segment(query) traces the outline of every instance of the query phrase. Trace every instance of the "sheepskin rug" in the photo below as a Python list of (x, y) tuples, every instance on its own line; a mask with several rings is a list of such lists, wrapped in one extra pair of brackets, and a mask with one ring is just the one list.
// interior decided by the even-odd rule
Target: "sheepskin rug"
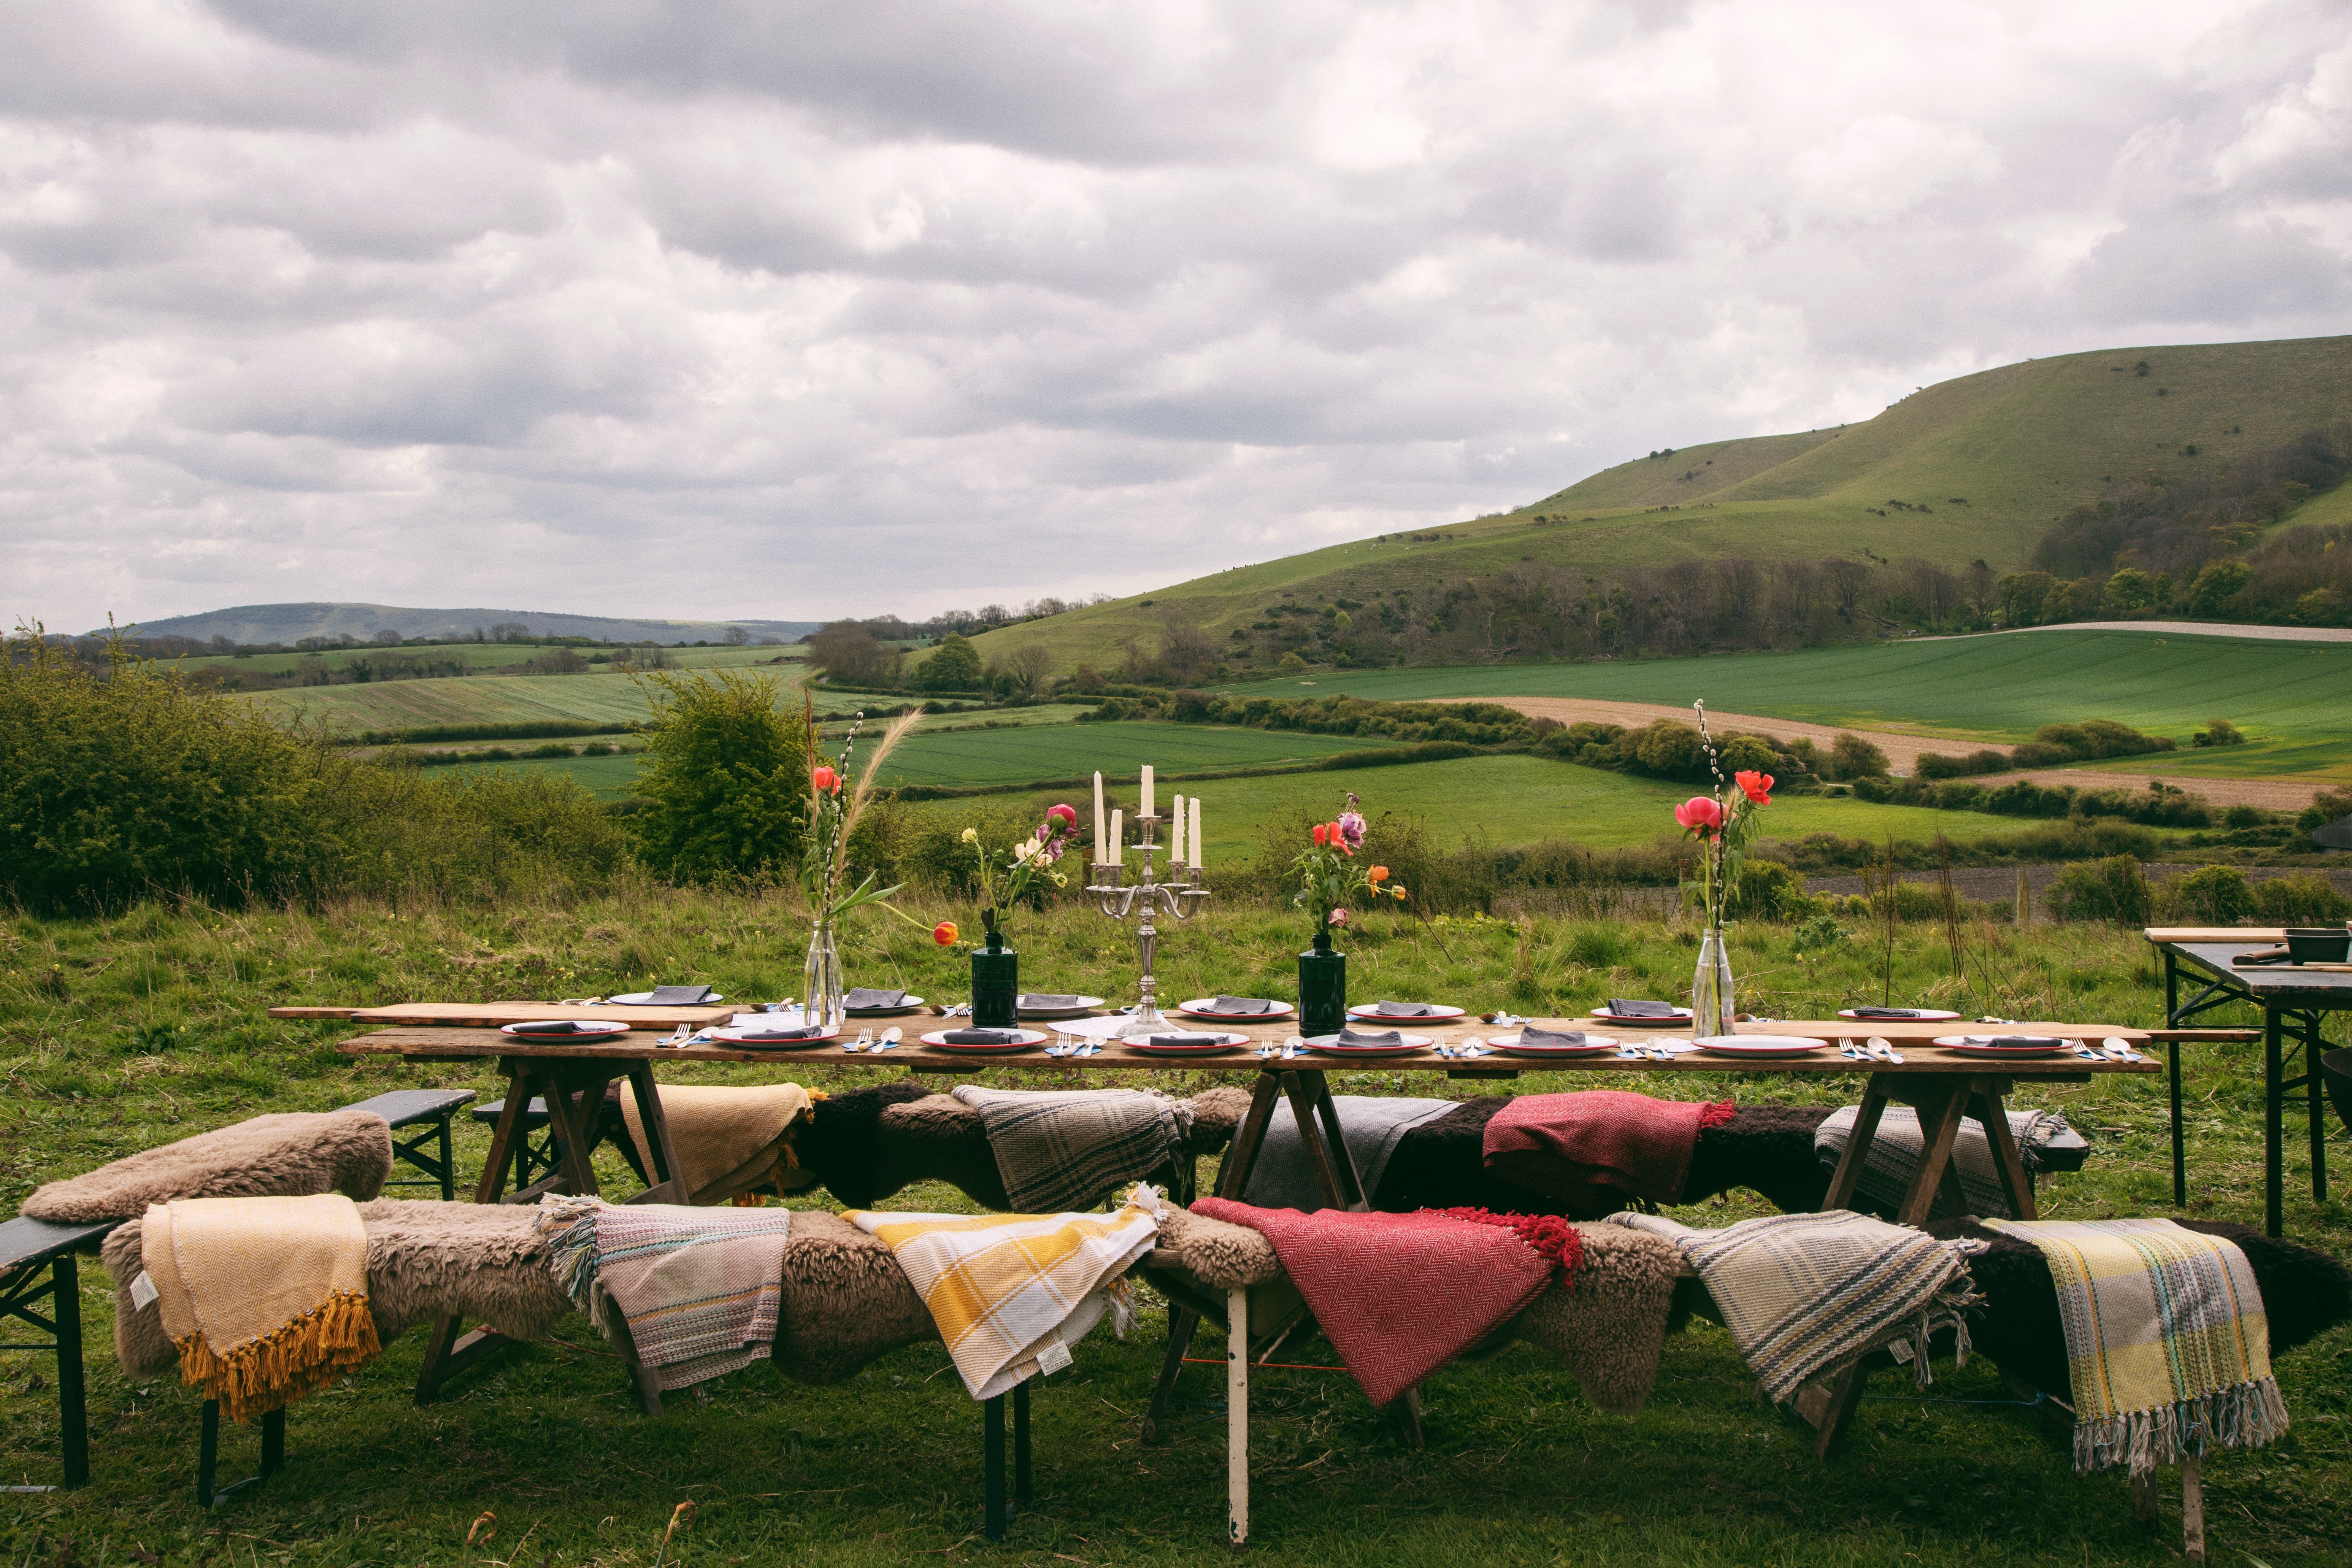
[(393, 1158), (389, 1126), (372, 1111), (341, 1110), (329, 1113), (273, 1113), (169, 1143), (103, 1165), (87, 1173), (40, 1186), (23, 1203), (22, 1215), (61, 1224), (136, 1219), (151, 1204), (185, 1198), (273, 1195), (310, 1195), (339, 1191), (362, 1203), (378, 1196), (389, 1174)]

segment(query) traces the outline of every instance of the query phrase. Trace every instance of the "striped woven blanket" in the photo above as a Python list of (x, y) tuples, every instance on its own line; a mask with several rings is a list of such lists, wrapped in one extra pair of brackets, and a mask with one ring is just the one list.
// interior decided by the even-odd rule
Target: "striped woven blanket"
[[(1916, 1109), (1889, 1106), (1884, 1110), (1857, 1184), (1858, 1194), (1892, 1208), (1900, 1203), (1924, 1151), (1925, 1140)], [(1964, 1196), (1973, 1215), (2007, 1216), (2011, 1211), (1984, 1129), (1973, 1119), (1962, 1121), (1952, 1151)], [(2037, 1169), (2042, 1149), (2053, 1138), (2070, 1130), (2063, 1116), (2054, 1110), (2008, 1111), (2011, 1131), (2027, 1171)], [(1832, 1112), (1816, 1130), (1816, 1153), (1824, 1164), (1833, 1165), (1843, 1153), (1860, 1109), (1846, 1107)], [(1941, 1216), (1944, 1205), (1939, 1196), (1935, 1213)]]
[(375, 1359), (380, 1348), (367, 1293), (367, 1239), (358, 1209), (349, 1197), (332, 1194), (200, 1198), (150, 1205), (141, 1232), (142, 1279), (156, 1293), (163, 1327), (178, 1352), (184, 1382), (203, 1387), (236, 1421), (281, 1407)]
[(1123, 1184), (1144, 1179), (1171, 1161), (1190, 1131), (1191, 1107), (1156, 1093), (1127, 1089), (1060, 1091), (1001, 1090), (967, 1083), (953, 1089), (954, 1098), (980, 1112), (1013, 1210), (1040, 1215), (1094, 1207)]
[(593, 1197), (551, 1194), (541, 1198), (537, 1228), (551, 1238), (551, 1266), (566, 1291), (607, 1337), (617, 1342), (624, 1332), (636, 1359), (663, 1391), (688, 1386), (742, 1367), (771, 1353), (782, 1299), (782, 1262), (792, 1213), (782, 1208), (709, 1208), (672, 1205), (612, 1205)]
[(925, 1303), (971, 1397), (993, 1399), (1029, 1377), (1069, 1364), (1069, 1349), (1110, 1311), (1121, 1334), (1132, 1316), (1123, 1277), (1155, 1243), (1160, 1199), (1140, 1186), (1115, 1215), (982, 1215), (849, 1210), (841, 1216), (884, 1241)]
[(2063, 1323), (2076, 1415), (2074, 1458), (2077, 1470), (2095, 1471), (2124, 1464), (2135, 1477), (2211, 1447), (2262, 1447), (2285, 1432), (2289, 1420), (2269, 1363), (2267, 1319), (2260, 1289), (2242, 1250), (2226, 1239), (2192, 1232), (2159, 1217), (2098, 1221), (1988, 1221), (1988, 1226), (2033, 1243), (2049, 1263)]
[(1701, 1277), (1727, 1330), (1769, 1399), (1784, 1402), (1817, 1375), (1841, 1370), (1882, 1345), (1912, 1361), (1918, 1383), (1928, 1384), (1928, 1337), (1940, 1327), (1953, 1328), (1962, 1365), (1969, 1345), (1963, 1313), (1975, 1300), (1964, 1255), (1985, 1245), (1940, 1242), (1918, 1231), (1845, 1211), (1759, 1217), (1719, 1230), (1695, 1230), (1661, 1216), (1618, 1213), (1608, 1222), (1669, 1237)]

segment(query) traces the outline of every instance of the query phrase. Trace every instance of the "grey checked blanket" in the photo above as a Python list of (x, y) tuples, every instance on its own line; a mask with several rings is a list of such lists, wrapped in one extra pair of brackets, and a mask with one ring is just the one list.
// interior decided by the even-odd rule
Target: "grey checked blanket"
[(1770, 1400), (1785, 1402), (1813, 1377), (1844, 1368), (1881, 1345), (1913, 1363), (1916, 1381), (1927, 1384), (1928, 1337), (1938, 1328), (1953, 1327), (1962, 1365), (1969, 1347), (1963, 1310), (1976, 1301), (1965, 1254), (1984, 1249), (1985, 1243), (1944, 1243), (1915, 1230), (1848, 1211), (1753, 1218), (1720, 1230), (1696, 1230), (1662, 1216), (1620, 1212), (1606, 1222), (1662, 1235), (1675, 1242), (1709, 1292), (1724, 1324)]
[(1013, 1213), (1046, 1215), (1090, 1210), (1115, 1189), (1147, 1176), (1169, 1162), (1190, 1134), (1192, 1107), (1153, 1092), (1123, 1089), (1064, 1091), (1015, 1091), (961, 1084), (953, 1090), (954, 1097), (981, 1113)]
[[(1866, 1156), (1857, 1189), (1859, 1195), (1891, 1208), (1900, 1203), (1924, 1151), (1924, 1137), (1916, 1109), (1890, 1106), (1885, 1110)], [(2012, 1217), (1983, 1128), (1975, 1120), (1963, 1121), (1954, 1145), (1954, 1158), (1970, 1213), (1980, 1216)], [(2039, 1169), (2041, 1150), (2053, 1139), (2070, 1130), (2062, 1114), (2053, 1110), (2008, 1111), (2009, 1126), (2028, 1172)], [(1843, 1153), (1860, 1109), (1848, 1106), (1832, 1113), (1816, 1131), (1816, 1154), (1823, 1164), (1833, 1166)]]
[[(1332, 1101), (1367, 1199), (1376, 1192), (1385, 1167), (1405, 1132), (1455, 1108), (1454, 1102), (1437, 1099), (1377, 1096), (1334, 1096)], [(1315, 1212), (1328, 1205), (1298, 1130), (1292, 1107), (1286, 1097), (1276, 1103), (1245, 1187), (1243, 1200), (1255, 1206)]]

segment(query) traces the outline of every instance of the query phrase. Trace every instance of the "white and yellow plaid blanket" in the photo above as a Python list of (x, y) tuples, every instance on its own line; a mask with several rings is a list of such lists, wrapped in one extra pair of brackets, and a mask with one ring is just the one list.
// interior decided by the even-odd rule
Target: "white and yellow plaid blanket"
[(236, 1421), (281, 1407), (374, 1359), (380, 1348), (368, 1299), (367, 1237), (356, 1206), (347, 1196), (332, 1194), (200, 1198), (149, 1206), (141, 1237), (144, 1278), (156, 1293), (163, 1328), (178, 1350), (184, 1381), (202, 1386)]
[(2074, 1455), (2077, 1470), (2101, 1470), (2122, 1463), (2136, 1476), (2214, 1447), (2260, 1447), (2285, 1432), (2289, 1421), (2268, 1360), (2267, 1318), (2260, 1289), (2242, 1248), (2224, 1239), (2191, 1231), (2160, 1217), (2099, 1221), (1986, 1221), (1989, 1226), (2033, 1243), (2050, 1265), (2064, 1330), (2076, 1416)]
[(1115, 1327), (1123, 1333), (1129, 1315), (1124, 1276), (1157, 1239), (1156, 1201), (1139, 1187), (1118, 1213), (1108, 1215), (994, 1215), (847, 1211), (844, 1217), (885, 1242), (930, 1312), (971, 1397), (992, 1399), (1034, 1375), (1068, 1364), (1069, 1349), (1109, 1311), (1116, 1311)]

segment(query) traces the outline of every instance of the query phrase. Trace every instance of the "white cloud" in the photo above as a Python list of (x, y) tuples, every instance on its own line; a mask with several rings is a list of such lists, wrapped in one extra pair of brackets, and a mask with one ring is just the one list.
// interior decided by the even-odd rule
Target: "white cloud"
[(2352, 238), (2352, 45), (2328, 0), (1921, 4), (1208, 0), (826, 7), (755, 0), (574, 5), (523, 26), (474, 4), (326, 8), (278, 0), (96, 0), (0, 18), (0, 507), (10, 614), (71, 626), (291, 596), (801, 616), (1139, 587), (1248, 559), (1517, 504), (1648, 447), (1860, 418), (1924, 381), (2071, 349), (2344, 331)]

